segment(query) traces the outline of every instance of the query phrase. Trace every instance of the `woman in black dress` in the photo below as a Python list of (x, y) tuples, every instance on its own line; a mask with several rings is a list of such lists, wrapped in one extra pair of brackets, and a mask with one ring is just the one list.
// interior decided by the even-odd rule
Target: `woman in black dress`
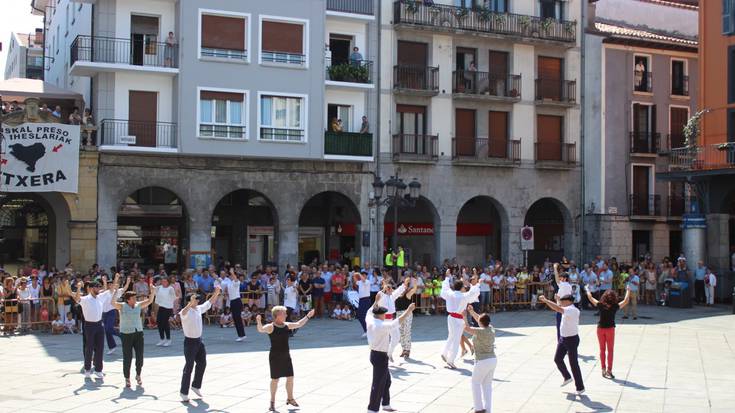
[(268, 334), (271, 342), (271, 347), (269, 355), (270, 373), (271, 377), (270, 390), (271, 398), (269, 411), (275, 411), (275, 396), (277, 389), (279, 379), (286, 376), (287, 404), (297, 407), (299, 406), (293, 397), (293, 368), (288, 345), (289, 337), (289, 331), (303, 327), (309, 319), (313, 318), (315, 312), (313, 309), (302, 319), (295, 323), (286, 321), (287, 312), (286, 307), (280, 306), (275, 306), (272, 310), (273, 322), (262, 326), (261, 315), (257, 315), (256, 319), (258, 332)]

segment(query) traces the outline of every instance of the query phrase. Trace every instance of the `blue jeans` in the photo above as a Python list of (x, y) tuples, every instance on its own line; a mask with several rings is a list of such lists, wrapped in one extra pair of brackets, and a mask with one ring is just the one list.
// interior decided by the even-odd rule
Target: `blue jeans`
[(491, 299), (490, 291), (481, 291), (480, 294), (480, 304), (483, 309), (490, 305)]
[(116, 319), (116, 310), (112, 310), (104, 313), (103, 312), (102, 319), (104, 325), (105, 335), (109, 349), (113, 349), (116, 348), (116, 343), (113, 336), (119, 336), (119, 333), (114, 330), (115, 323)]

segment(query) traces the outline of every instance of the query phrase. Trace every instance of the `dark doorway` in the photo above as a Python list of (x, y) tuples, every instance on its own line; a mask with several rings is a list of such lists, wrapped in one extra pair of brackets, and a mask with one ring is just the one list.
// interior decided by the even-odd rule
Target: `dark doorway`
[(546, 258), (558, 263), (564, 255), (565, 233), (565, 223), (564, 216), (560, 208), (554, 200), (548, 198), (544, 198), (535, 202), (530, 208), (526, 214), (524, 224), (534, 228), (534, 249), (528, 252), (528, 265), (542, 265)]
[(157, 54), (157, 45), (159, 30), (159, 21), (157, 17), (147, 16), (141, 16), (133, 15), (131, 18), (131, 64), (136, 65), (146, 65), (146, 56), (153, 56), (154, 61)]
[(341, 35), (337, 34), (330, 34), (329, 43), (329, 47), (331, 54), (332, 65), (336, 65), (348, 63), (353, 39), (352, 36)]
[(669, 259), (673, 261), (676, 259), (683, 250), (682, 235), (682, 231), (676, 230), (671, 230), (669, 233)]
[(634, 261), (650, 253), (651, 249), (651, 231), (645, 230), (633, 230), (632, 237), (632, 260)]

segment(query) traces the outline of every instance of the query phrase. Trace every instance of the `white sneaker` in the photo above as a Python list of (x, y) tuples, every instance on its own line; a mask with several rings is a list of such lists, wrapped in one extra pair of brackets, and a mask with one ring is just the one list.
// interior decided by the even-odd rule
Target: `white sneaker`
[(164, 347), (169, 347), (171, 344), (171, 340), (164, 340), (164, 343), (161, 345)]
[(162, 346), (164, 344), (165, 340), (161, 340), (155, 345), (158, 346)]
[(571, 383), (572, 383), (573, 379), (571, 377), (570, 379), (564, 380), (560, 387), (563, 387)]
[(361, 336), (361, 338), (366, 338), (367, 337), (367, 333), (363, 333)]
[(102, 372), (96, 372), (94, 373), (97, 378), (101, 379), (105, 377), (105, 374)]
[(581, 389), (583, 390), (577, 390), (576, 393), (577, 395), (581, 395), (585, 393), (585, 389)]
[(115, 353), (115, 349), (117, 348), (113, 348), (109, 349), (106, 353), (107, 355), (111, 355)]
[(393, 408), (389, 405), (384, 405), (383, 407), (382, 405), (382, 410), (384, 411), (393, 412), (397, 410)]
[(189, 402), (189, 398), (188, 395), (182, 394), (184, 393), (180, 393), (181, 400), (184, 402)]
[(85, 370), (84, 373), (83, 372), (85, 378), (91, 378), (91, 371), (89, 371)]
[(448, 367), (451, 369), (455, 369), (457, 368), (455, 364), (450, 362), (447, 362)]
[(242, 342), (243, 341), (245, 337), (244, 336), (242, 337), (235, 338), (237, 339), (234, 341), (238, 342)]
[(189, 388), (199, 397), (202, 398), (203, 396), (201, 390), (193, 387)]

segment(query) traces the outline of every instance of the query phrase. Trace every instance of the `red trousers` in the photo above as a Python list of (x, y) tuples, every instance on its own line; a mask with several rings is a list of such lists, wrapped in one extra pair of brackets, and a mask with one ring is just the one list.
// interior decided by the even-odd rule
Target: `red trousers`
[(600, 359), (602, 370), (612, 371), (613, 363), (614, 346), (615, 332), (615, 328), (601, 328), (597, 327), (597, 334), (600, 351)]

